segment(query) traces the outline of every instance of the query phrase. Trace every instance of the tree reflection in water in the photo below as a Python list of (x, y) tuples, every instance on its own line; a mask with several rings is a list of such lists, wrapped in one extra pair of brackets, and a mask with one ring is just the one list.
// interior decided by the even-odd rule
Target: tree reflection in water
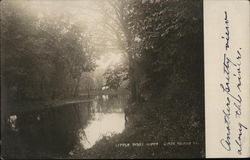
[(116, 96), (110, 96), (107, 95), (96, 97), (94, 102), (90, 104), (85, 104), (69, 105), (48, 110), (43, 110), (35, 112), (16, 115), (12, 115), (9, 120), (9, 124), (7, 145), (8, 149), (5, 150), (12, 153), (7, 154), (12, 156), (11, 158), (31, 158), (58, 157), (64, 157), (73, 149), (76, 144), (80, 143), (84, 149), (90, 148), (104, 136), (110, 136), (121, 133), (125, 127), (124, 113), (123, 110), (127, 102), (127, 97), (115, 95)]
[(112, 135), (122, 133), (125, 127), (125, 124), (124, 113), (95, 113), (93, 119), (89, 121), (89, 123), (84, 130), (82, 130), (81, 134), (84, 134), (85, 136), (86, 137), (81, 140), (81, 144), (83, 145), (84, 149), (88, 149), (92, 147), (96, 142), (105, 136), (107, 137), (111, 137)]

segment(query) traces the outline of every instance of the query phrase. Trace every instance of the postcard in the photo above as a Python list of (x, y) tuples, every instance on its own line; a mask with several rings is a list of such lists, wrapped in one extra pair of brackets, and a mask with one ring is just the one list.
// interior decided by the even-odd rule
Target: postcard
[(250, 157), (250, 82), (249, 13), (250, 3), (246, 0), (225, 0), (221, 1), (211, 0), (28, 0), (4, 0), (0, 2), (1, 10), (1, 159), (126, 159), (151, 158), (156, 159), (163, 158), (167, 159), (190, 158), (243, 158)]

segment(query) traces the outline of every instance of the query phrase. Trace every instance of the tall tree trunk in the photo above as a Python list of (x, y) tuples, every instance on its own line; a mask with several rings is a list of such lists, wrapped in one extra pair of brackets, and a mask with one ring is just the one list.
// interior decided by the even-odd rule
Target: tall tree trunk
[(138, 97), (137, 99), (137, 89), (136, 84), (135, 71), (133, 63), (132, 55), (130, 53), (129, 56), (129, 79), (131, 94), (131, 98), (132, 102), (133, 102), (137, 101)]

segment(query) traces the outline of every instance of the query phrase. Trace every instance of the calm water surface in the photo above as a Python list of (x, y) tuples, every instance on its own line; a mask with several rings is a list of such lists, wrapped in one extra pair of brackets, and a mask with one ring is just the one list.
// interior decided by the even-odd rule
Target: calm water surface
[(7, 149), (10, 155), (16, 155), (16, 157), (29, 158), (36, 157), (40, 158), (47, 157), (44, 155), (67, 155), (72, 151), (77, 144), (79, 144), (85, 149), (89, 149), (105, 136), (108, 137), (112, 137), (113, 135), (122, 133), (125, 128), (124, 108), (127, 104), (127, 96), (121, 95), (103, 95), (94, 97), (94, 101), (90, 103), (86, 104), (69, 105), (48, 110), (44, 110), (17, 115), (13, 115), (9, 117), (9, 127), (7, 131), (8, 138)]
[(86, 126), (81, 129), (80, 128), (79, 138), (80, 136), (80, 141), (84, 149), (88, 149), (90, 148), (97, 142), (105, 136), (110, 137), (116, 134), (122, 133), (123, 129), (124, 131), (125, 125), (124, 111), (123, 109), (126, 104), (125, 101), (122, 101), (121, 97), (110, 97), (106, 95), (101, 97), (96, 97), (96, 100), (92, 103), (90, 117), (91, 117), (88, 121)]

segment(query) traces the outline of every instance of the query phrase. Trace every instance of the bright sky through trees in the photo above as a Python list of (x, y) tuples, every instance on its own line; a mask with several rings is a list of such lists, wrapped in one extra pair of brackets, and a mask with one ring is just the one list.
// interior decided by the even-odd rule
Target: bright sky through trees
[[(21, 6), (25, 6), (27, 13), (32, 14), (38, 14), (40, 18), (48, 15), (54, 14), (61, 15), (59, 14), (71, 15), (69, 18), (72, 23), (77, 23), (82, 25), (82, 29), (87, 31), (91, 36), (91, 37), (95, 42), (95, 39), (100, 39), (100, 37), (105, 40), (111, 38), (106, 33), (103, 27), (103, 24), (105, 20), (103, 16), (102, 11), (100, 8), (104, 2), (99, 0), (76, 0), (72, 1), (68, 0), (54, 0), (56, 1), (46, 0), (42, 1), (36, 0), (21, 0), (17, 5)], [(119, 47), (115, 44), (111, 44), (113, 48), (117, 48), (118, 52), (116, 51), (109, 51), (106, 46), (101, 44), (97, 44), (96, 48), (100, 47), (102, 52), (98, 54), (100, 55), (96, 62), (97, 66), (104, 69), (110, 65), (118, 63), (122, 61), (122, 55), (119, 51)], [(101, 35), (98, 33), (102, 33)]]

